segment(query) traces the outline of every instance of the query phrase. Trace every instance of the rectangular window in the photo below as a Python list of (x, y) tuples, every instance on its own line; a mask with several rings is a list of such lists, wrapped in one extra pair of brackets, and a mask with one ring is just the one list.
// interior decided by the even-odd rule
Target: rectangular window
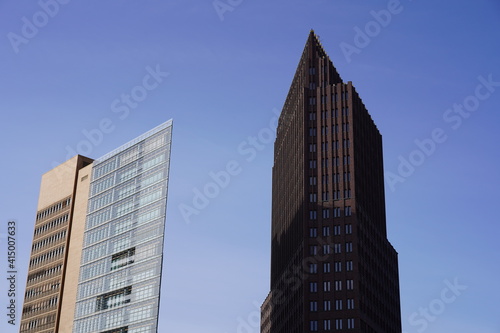
[(322, 193), (322, 201), (328, 201), (329, 199), (329, 192), (327, 191), (323, 192)]
[(334, 263), (334, 266), (335, 272), (341, 272), (342, 270), (342, 262), (338, 261)]
[(318, 331), (318, 321), (316, 320), (311, 320), (310, 323), (310, 331), (314, 332), (317, 331)]
[(331, 288), (331, 284), (330, 281), (324, 281), (323, 284), (323, 291), (326, 292), (330, 292)]
[(350, 329), (354, 329), (355, 327), (354, 323), (355, 323), (353, 318), (349, 318), (351, 319), (347, 319), (347, 328)]
[(338, 300), (340, 299), (336, 300), (335, 301), (335, 310), (342, 310), (343, 308), (343, 304), (342, 300)]
[(335, 217), (340, 217), (341, 215), (341, 211), (340, 207), (335, 207), (333, 208), (334, 216)]
[(316, 309), (318, 308), (317, 305), (317, 301), (310, 301), (310, 310), (311, 312), (315, 312), (319, 310)]
[(317, 264), (315, 263), (310, 263), (309, 266), (309, 272), (312, 274), (316, 274), (317, 272)]
[(316, 152), (316, 144), (312, 143), (314, 144), (309, 144), (309, 152)]
[(341, 253), (341, 244), (339, 243), (335, 243), (334, 246), (334, 253), (338, 254)]
[(323, 219), (326, 219), (330, 217), (330, 213), (329, 215), (330, 210), (327, 208), (322, 210), (322, 215)]
[(130, 302), (130, 298), (132, 287), (128, 285), (128, 287), (113, 291), (97, 297), (97, 302), (96, 307), (97, 311), (99, 311), (125, 304)]
[(317, 228), (313, 227), (314, 228), (310, 228), (309, 231), (309, 235), (312, 239), (313, 238), (317, 237)]
[(352, 224), (346, 224), (345, 227), (345, 233), (348, 234), (352, 234)]
[(353, 261), (347, 261), (346, 264), (346, 271), (353, 271)]
[(310, 201), (311, 203), (316, 202), (317, 202), (317, 194), (315, 193), (310, 193)]
[(331, 249), (330, 245), (326, 244), (324, 244), (323, 247), (323, 254), (329, 254), (331, 253)]
[(309, 289), (311, 293), (316, 293), (318, 291), (317, 288), (317, 282), (310, 282), (309, 287), (310, 287)]
[(311, 210), (309, 211), (310, 219), (311, 220), (316, 220), (317, 218), (317, 211), (313, 210)]
[(322, 231), (322, 235), (326, 237), (330, 235), (330, 227), (328, 226), (323, 226)]
[(351, 206), (345, 206), (344, 208), (345, 216), (351, 216), (352, 214)]
[(325, 300), (324, 303), (323, 310), (326, 311), (331, 311), (331, 301), (329, 300)]
[(314, 176), (310, 176), (309, 179), (309, 185), (311, 185), (312, 186), (317, 185), (317, 178)]
[(347, 281), (346, 279), (346, 286), (347, 290), (353, 290), (354, 288), (354, 284), (352, 279), (348, 279)]
[(326, 262), (328, 263), (323, 263), (323, 272), (326, 273), (330, 273), (330, 263)]
[(343, 320), (341, 319), (336, 319), (335, 322), (335, 329), (338, 330), (342, 330), (342, 324)]
[(326, 331), (330, 331), (331, 329), (331, 321), (330, 319), (327, 319), (323, 320), (323, 329)]
[(315, 160), (310, 160), (309, 163), (309, 168), (313, 169), (317, 168), (317, 161)]
[(310, 248), (310, 255), (317, 255), (318, 253), (317, 249), (318, 251), (318, 249), (317, 245), (311, 245)]
[(341, 280), (337, 280), (334, 282), (335, 286), (335, 291), (341, 291), (342, 289), (342, 282)]
[(352, 251), (352, 242), (346, 242), (345, 245), (346, 253), (351, 253)]
[(335, 225), (337, 226), (334, 226), (334, 235), (336, 235), (336, 236), (341, 234), (341, 227), (339, 225)]
[(135, 247), (134, 247), (127, 250), (112, 255), (111, 266), (110, 270), (115, 270), (117, 269), (131, 264), (134, 263), (135, 251)]
[(347, 299), (347, 309), (354, 309), (354, 299)]

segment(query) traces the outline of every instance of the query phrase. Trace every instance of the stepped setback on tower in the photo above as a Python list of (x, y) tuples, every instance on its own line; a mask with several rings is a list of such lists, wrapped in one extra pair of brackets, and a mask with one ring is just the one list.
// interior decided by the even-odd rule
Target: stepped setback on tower
[(279, 119), (274, 150), (274, 161), (272, 181), (271, 275), (270, 292), (261, 308), (261, 333), (295, 333), (336, 331), (390, 333), (401, 333), (401, 326), (397, 253), (387, 239), (386, 227), (382, 146), (381, 135), (351, 82), (344, 83), (323, 48), (317, 36), (311, 30)]

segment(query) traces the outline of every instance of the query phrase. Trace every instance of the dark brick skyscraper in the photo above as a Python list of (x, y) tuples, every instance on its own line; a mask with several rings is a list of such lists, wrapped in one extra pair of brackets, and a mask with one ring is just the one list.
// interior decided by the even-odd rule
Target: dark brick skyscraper
[(401, 326), (397, 253), (386, 238), (386, 224), (382, 148), (382, 137), (351, 82), (343, 82), (313, 31), (311, 31), (297, 69), (280, 117), (275, 144), (273, 175), (271, 279), (271, 290), (262, 307), (261, 333), (293, 333), (335, 331), (390, 333), (401, 333)]

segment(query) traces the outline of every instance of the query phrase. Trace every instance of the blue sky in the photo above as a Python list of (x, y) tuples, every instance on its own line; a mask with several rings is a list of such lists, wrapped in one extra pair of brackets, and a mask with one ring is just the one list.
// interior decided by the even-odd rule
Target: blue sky
[[(41, 175), (76, 151), (95, 159), (172, 117), (174, 121), (160, 332), (258, 333), (258, 308), (269, 290), (271, 179), (274, 121), (283, 104), (310, 28), (315, 30), (344, 81), (352, 81), (384, 137), (388, 237), (399, 253), (403, 332), (409, 333), (500, 332), (498, 218), (496, 211), (498, 196), (500, 80), (500, 2), (493, 0), (463, 1), (396, 0), (365, 3), (346, 1), (222, 0), (214, 4), (213, 0), (155, 1), (37, 1), (25, 2), (0, 0), (0, 92), (2, 175), (0, 179), (0, 221), (16, 220), (18, 228), (18, 289), (23, 293)], [(213, 187), (213, 177), (225, 170), (232, 172), (226, 183)], [(3, 314), (0, 327), (13, 333)], [(211, 194), (206, 200), (197, 199), (197, 191)], [(0, 302), (8, 300), (2, 283)], [(1, 251), (6, 254), (4, 237)], [(5, 259), (0, 266), (5, 271)]]

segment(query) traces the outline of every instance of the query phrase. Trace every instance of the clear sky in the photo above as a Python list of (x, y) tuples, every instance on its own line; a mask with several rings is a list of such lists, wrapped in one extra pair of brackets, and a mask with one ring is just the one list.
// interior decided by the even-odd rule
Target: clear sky
[[(0, 125), (2, 165), (0, 183), (0, 265), (2, 277), (6, 272), (5, 223), (14, 218), (20, 233), (17, 241), (18, 291), (23, 294), (41, 175), (78, 152), (95, 159), (172, 117), (174, 124), (160, 320), (160, 332), (258, 333), (258, 308), (269, 291), (271, 180), (274, 121), (283, 104), (310, 28), (315, 30), (344, 81), (352, 81), (384, 137), (388, 236), (399, 255), (403, 331), (407, 333), (496, 333), (500, 332), (499, 242), (498, 191), (500, 100), (500, 4), (499, 0), (455, 1), (401, 0), (360, 2), (321, 0), (259, 0), (81, 1), (59, 0), (26, 1), (0, 0)], [(216, 184), (212, 178), (228, 168), (232, 173), (227, 181)], [(15, 332), (1, 310), (0, 328), (6, 333)], [(0, 309), (8, 304), (3, 276), (0, 293)]]

